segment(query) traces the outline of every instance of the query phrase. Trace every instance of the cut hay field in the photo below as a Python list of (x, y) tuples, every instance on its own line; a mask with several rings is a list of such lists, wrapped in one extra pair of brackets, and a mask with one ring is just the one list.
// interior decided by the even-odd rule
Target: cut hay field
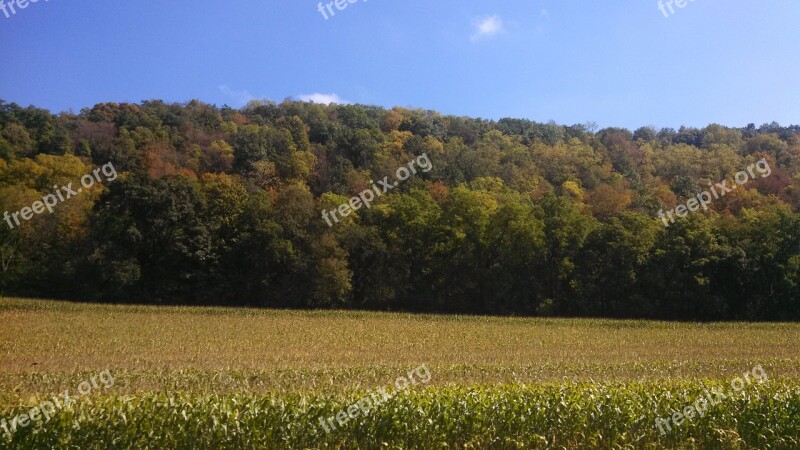
[[(0, 300), (0, 419), (9, 420), (41, 403), (48, 395), (70, 389), (106, 369), (113, 375), (113, 387), (96, 389), (44, 421), (18, 428), (10, 438), (0, 427), (0, 448), (655, 448), (800, 448), (800, 324), (697, 324), (633, 321), (469, 317), (352, 312), (286, 311), (243, 309), (93, 305), (6, 298)], [(364, 416), (355, 417), (329, 434), (321, 430), (318, 418), (332, 416), (374, 389), (388, 385), (424, 363), (430, 370), (430, 382), (415, 385)], [(667, 417), (691, 404), (712, 386), (731, 390), (730, 382), (758, 365), (770, 379), (753, 385), (663, 435), (655, 426), (655, 417)]]

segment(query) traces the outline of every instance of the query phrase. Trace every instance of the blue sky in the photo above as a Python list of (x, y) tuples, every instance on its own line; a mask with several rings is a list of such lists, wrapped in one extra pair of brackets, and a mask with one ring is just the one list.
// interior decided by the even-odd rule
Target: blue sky
[(76, 110), (104, 101), (133, 102), (149, 99), (183, 102), (195, 98), (220, 105), (241, 106), (249, 99), (313, 98), (322, 101), (333, 98), (355, 103), (426, 108), (450, 114), (489, 118), (518, 117), (569, 124), (595, 121), (601, 126), (702, 126), (711, 123), (739, 126), (775, 121), (785, 124), (800, 123), (800, 1), (692, 0), (666, 18), (655, 0), (358, 0), (326, 20), (318, 10), (318, 0), (143, 1), (39, 0), (7, 17), (0, 11), (0, 98), (24, 105), (32, 104), (55, 111)]

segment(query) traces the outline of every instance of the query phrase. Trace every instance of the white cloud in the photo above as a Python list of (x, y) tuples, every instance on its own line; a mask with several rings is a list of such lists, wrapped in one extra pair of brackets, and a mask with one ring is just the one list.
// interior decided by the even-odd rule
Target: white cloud
[(350, 104), (351, 102), (340, 98), (337, 94), (329, 94), (316, 93), (312, 94), (299, 95), (297, 98), (301, 101), (308, 102), (323, 104), (329, 104), (333, 103), (340, 104)]
[(497, 14), (472, 21), (476, 32), (471, 36), (471, 40), (475, 42), (485, 37), (490, 37), (495, 35), (504, 31), (504, 25), (502, 20)]
[(220, 85), (219, 90), (225, 95), (231, 98), (235, 103), (233, 106), (243, 106), (252, 100), (255, 100), (255, 97), (250, 94), (247, 90), (235, 91), (230, 88), (226, 85)]

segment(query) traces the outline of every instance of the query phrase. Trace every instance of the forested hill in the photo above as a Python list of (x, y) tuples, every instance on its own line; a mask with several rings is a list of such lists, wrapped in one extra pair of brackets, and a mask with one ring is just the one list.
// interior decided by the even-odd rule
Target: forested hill
[(632, 317), (714, 320), (799, 320), (800, 306), (800, 127), (763, 126), (625, 130), (545, 124), (519, 119), (486, 120), (445, 116), (429, 111), (349, 105), (253, 102), (243, 109), (221, 108), (194, 101), (182, 105), (149, 100), (140, 104), (104, 103), (78, 113), (59, 114), (0, 101), (0, 205), (6, 213), (0, 230), (0, 289), (7, 294), (119, 302), (244, 305), (308, 308), (341, 308), (505, 314)]

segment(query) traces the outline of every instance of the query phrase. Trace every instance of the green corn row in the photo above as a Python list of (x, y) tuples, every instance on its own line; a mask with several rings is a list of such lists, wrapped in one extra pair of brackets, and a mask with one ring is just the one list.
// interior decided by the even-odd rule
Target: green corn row
[[(583, 384), (534, 386), (438, 387), (402, 393), (365, 416), (356, 418), (328, 433), (321, 429), (318, 418), (333, 416), (358, 399), (290, 394), (253, 395), (243, 394), (192, 396), (188, 394), (148, 394), (127, 397), (109, 396), (86, 397), (47, 421), (17, 430), (12, 439), (0, 434), (0, 448), (109, 449), (372, 449), (376, 448), (453, 449), (576, 449), (591, 448), (614, 449), (800, 449), (800, 386), (794, 382), (771, 382), (749, 386), (741, 393), (709, 408), (702, 417), (697, 416), (663, 435), (655, 427), (655, 417), (666, 417), (690, 404), (713, 385), (731, 390), (724, 384), (694, 382), (690, 383), (605, 385)], [(25, 411), (25, 407), (0, 407), (1, 417), (8, 419)]]

